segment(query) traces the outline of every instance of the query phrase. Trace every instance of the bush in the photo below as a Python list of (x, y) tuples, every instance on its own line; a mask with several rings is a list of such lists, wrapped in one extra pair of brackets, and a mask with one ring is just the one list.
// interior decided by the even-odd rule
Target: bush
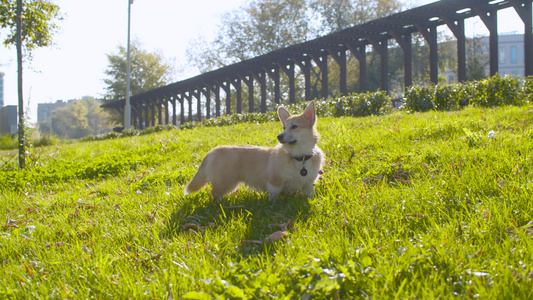
[[(48, 134), (43, 134), (45, 135), (33, 136), (29, 141), (29, 145), (35, 147), (46, 146), (57, 145), (60, 141), (58, 137), (52, 136)], [(0, 150), (13, 150), (18, 148), (18, 135), (4, 135), (0, 137)]]
[(18, 141), (14, 136), (7, 134), (9, 135), (4, 135), (0, 136), (0, 150), (7, 150), (16, 149), (18, 146)]
[(486, 107), (490, 107), (508, 105), (520, 105), (524, 103), (523, 96), (523, 91), (520, 87), (520, 82), (517, 76), (510, 76), (500, 77), (496, 75), (488, 79), (484, 79), (473, 83), (475, 86), (475, 95), (471, 100), (470, 104), (474, 106)]
[(458, 90), (456, 89), (456, 85), (437, 85), (434, 87), (433, 98), (433, 105), (436, 110), (443, 111), (450, 111), (456, 109), (458, 105), (458, 100), (459, 98), (457, 94)]
[(37, 147), (44, 146), (48, 146), (55, 145), (59, 144), (60, 141), (58, 137), (49, 135), (50, 134), (41, 134), (39, 138), (35, 140), (34, 139), (33, 145)]
[(455, 95), (457, 97), (454, 101), (458, 104), (456, 108), (460, 108), (468, 106), (471, 102), (475, 95), (475, 85), (471, 84), (466, 84), (456, 83), (455, 85), (454, 83)]
[(334, 100), (329, 101), (333, 106), (333, 111), (332, 115), (337, 116), (335, 117), (346, 116), (361, 117), (373, 115), (382, 115), (388, 113), (392, 106), (390, 97), (383, 91), (372, 93), (370, 92), (358, 94), (351, 94), (347, 96), (343, 96)]
[(433, 100), (432, 101), (433, 95), (433, 87), (425, 86), (412, 86), (405, 92), (404, 97), (404, 109), (411, 111), (426, 111), (434, 109)]
[[(258, 124), (268, 122), (276, 121), (277, 119), (276, 113), (272, 112), (265, 113), (248, 113), (240, 114), (226, 115), (215, 118), (209, 119), (205, 119), (201, 122), (196, 125), (200, 126), (225, 126), (232, 125), (240, 123), (253, 123)], [(188, 129), (196, 126), (192, 123), (188, 122), (179, 127), (182, 129)]]
[(531, 102), (533, 99), (533, 76), (527, 76), (529, 77), (524, 77), (522, 83), (522, 92), (524, 97), (524, 101), (527, 102)]
[[(329, 100), (315, 100), (316, 115), (320, 117), (327, 117), (331, 116), (336, 117), (346, 116), (361, 117), (373, 115), (382, 115), (388, 113), (392, 108), (392, 102), (390, 97), (384, 91), (379, 91), (377, 92), (370, 92), (357, 94), (353, 93), (347, 96), (342, 96), (338, 98)], [(301, 113), (308, 103), (307, 101), (286, 106), (287, 109), (293, 113)], [(274, 114), (272, 119), (277, 120), (277, 116)]]
[(446, 111), (453, 110), (470, 105), (482, 107), (490, 107), (508, 105), (521, 105), (533, 97), (533, 83), (531, 78), (526, 79), (522, 82), (515, 76), (510, 76), (500, 77), (496, 75), (490, 78), (474, 82), (460, 83), (449, 85), (423, 86), (413, 86), (404, 94), (405, 98), (404, 109), (410, 111), (418, 111), (422, 112), (434, 109), (441, 111)]
[[(475, 82), (459, 83), (448, 85), (413, 86), (404, 93), (404, 110), (421, 112), (430, 110), (449, 111), (459, 109), (469, 105), (487, 107), (506, 105), (520, 105), (533, 100), (533, 77), (524, 78), (521, 83), (516, 76), (508, 76), (504, 77), (494, 76), (490, 78)], [(343, 116), (360, 117), (375, 115), (383, 115), (389, 113), (392, 109), (392, 100), (384, 91), (350, 94), (350, 95), (328, 100), (315, 100), (316, 114), (320, 117), (339, 117)], [(205, 119), (200, 122), (187, 122), (180, 125), (179, 129), (191, 129), (196, 127), (223, 126), (233, 125), (239, 123), (259, 123), (278, 121), (275, 111), (265, 113), (250, 113), (226, 115), (217, 118)], [(177, 127), (170, 125), (161, 125), (141, 130), (126, 130), (121, 133), (112, 132), (102, 136), (94, 137), (88, 137), (82, 140), (98, 140), (141, 135), (167, 130), (173, 130)], [(306, 106), (308, 102), (304, 101), (284, 106), (292, 113), (301, 113)]]

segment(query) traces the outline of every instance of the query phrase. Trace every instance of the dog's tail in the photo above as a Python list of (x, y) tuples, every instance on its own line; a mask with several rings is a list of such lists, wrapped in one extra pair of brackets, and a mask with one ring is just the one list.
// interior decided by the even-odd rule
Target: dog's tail
[(184, 195), (188, 195), (189, 194), (194, 193), (202, 189), (207, 183), (207, 181), (205, 169), (206, 168), (205, 163), (205, 159), (200, 166), (197, 172), (193, 177), (192, 179), (187, 185), (184, 191)]

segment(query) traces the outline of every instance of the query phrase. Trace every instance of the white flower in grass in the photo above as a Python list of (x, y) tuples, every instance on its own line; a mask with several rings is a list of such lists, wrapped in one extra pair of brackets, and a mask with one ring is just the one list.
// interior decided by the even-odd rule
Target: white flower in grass
[(492, 130), (488, 132), (488, 136), (489, 140), (492, 139), (496, 139), (496, 134), (494, 130)]

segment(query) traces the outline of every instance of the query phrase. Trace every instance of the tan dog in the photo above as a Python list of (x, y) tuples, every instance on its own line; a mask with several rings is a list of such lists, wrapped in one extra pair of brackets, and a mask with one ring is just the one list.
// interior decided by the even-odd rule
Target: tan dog
[(302, 191), (305, 196), (312, 198), (314, 194), (314, 184), (319, 175), (323, 161), (324, 153), (316, 146), (319, 136), (314, 126), (316, 120), (315, 105), (312, 100), (307, 106), (302, 114), (293, 116), (281, 105), (278, 109), (278, 115), (283, 125), (284, 131), (277, 136), (280, 144), (272, 148), (253, 146), (218, 146), (209, 151), (204, 158), (200, 167), (185, 189), (184, 195), (196, 192), (201, 189), (209, 182), (212, 186), (212, 196), (216, 199), (220, 199), (227, 194), (237, 189), (240, 184), (244, 184), (258, 191), (267, 191), (271, 200), (277, 198), (281, 192), (290, 193)]

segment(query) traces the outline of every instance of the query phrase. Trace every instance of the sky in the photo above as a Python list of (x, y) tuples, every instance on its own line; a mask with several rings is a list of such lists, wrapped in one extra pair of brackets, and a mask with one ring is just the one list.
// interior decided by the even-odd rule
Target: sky
[[(54, 37), (54, 47), (36, 49), (32, 61), (24, 63), (24, 105), (30, 109), (30, 120), (36, 123), (37, 103), (50, 103), (62, 100), (80, 99), (85, 96), (101, 97), (105, 92), (104, 73), (108, 65), (107, 54), (118, 54), (118, 47), (127, 45), (127, 34), (128, 0), (56, 0), (65, 19), (59, 23), (61, 29)], [(204, 36), (208, 41), (215, 36), (223, 13), (239, 8), (247, 0), (134, 0), (131, 9), (131, 40), (137, 39), (146, 51), (160, 51), (166, 59), (175, 61), (177, 69), (176, 80), (182, 80), (199, 74), (197, 70), (187, 66), (186, 49), (189, 42), (197, 36)], [(17, 105), (17, 88), (16, 53), (15, 46), (8, 50), (0, 44), (0, 72), (4, 72), (4, 105)], [(513, 9), (508, 9), (498, 14), (499, 23), (498, 27), (499, 33), (515, 32), (524, 33), (523, 24)], [(466, 33), (488, 34), (482, 22), (477, 18), (472, 19), (478, 19), (465, 22)], [(436, 0), (411, 0), (416, 6), (433, 2)]]

